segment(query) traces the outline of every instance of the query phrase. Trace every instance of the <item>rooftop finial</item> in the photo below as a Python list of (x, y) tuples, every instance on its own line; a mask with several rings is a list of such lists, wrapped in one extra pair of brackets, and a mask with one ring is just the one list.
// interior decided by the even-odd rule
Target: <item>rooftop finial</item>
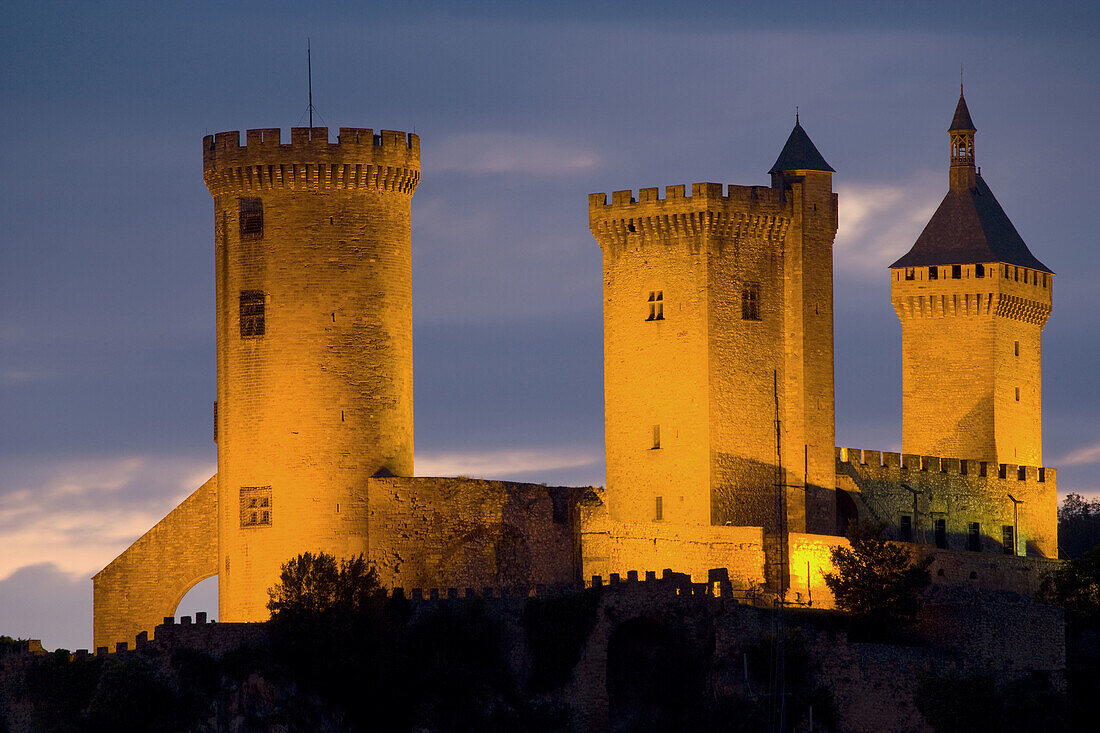
[(799, 125), (799, 108), (796, 104), (796, 125)]
[(964, 65), (960, 64), (960, 96), (963, 96), (963, 66)]

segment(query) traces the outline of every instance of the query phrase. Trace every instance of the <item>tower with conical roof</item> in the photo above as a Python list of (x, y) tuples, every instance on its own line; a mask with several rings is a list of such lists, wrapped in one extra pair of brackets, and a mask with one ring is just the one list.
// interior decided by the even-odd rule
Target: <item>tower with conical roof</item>
[(1052, 307), (1053, 272), (1033, 256), (976, 168), (974, 145), (976, 129), (961, 91), (949, 132), (950, 144), (949, 191), (909, 252), (891, 265), (891, 299), (902, 326), (903, 354), (903, 452), (995, 462), (1042, 466), (1041, 413), (1041, 333)]
[[(831, 187), (832, 170), (797, 122), (771, 172), (772, 186), (741, 186), (704, 183), (641, 190), (590, 195), (590, 227), (603, 252), (605, 389), (606, 499), (612, 519), (637, 528), (649, 526), (657, 533), (676, 531), (659, 525), (732, 525), (763, 528), (772, 539), (791, 532), (833, 530), (835, 485), (832, 319), (832, 244), (837, 222), (837, 201)], [(622, 569), (659, 569), (670, 561), (649, 557), (624, 559)], [(777, 457), (776, 420), (780, 429)]]

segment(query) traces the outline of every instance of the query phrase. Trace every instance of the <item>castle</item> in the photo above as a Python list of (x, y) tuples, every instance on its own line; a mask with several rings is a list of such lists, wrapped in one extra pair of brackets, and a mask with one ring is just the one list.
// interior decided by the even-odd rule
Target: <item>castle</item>
[(466, 479), (413, 477), (410, 203), (420, 179), (419, 139), (415, 134), (342, 127), (334, 145), (326, 128), (295, 128), (284, 145), (278, 129), (220, 133), (203, 140), (204, 177), (214, 201), (218, 378), (214, 420), (219, 472), (93, 578), (95, 646), (132, 641), (171, 614), (190, 587), (213, 574), (219, 577), (219, 618), (225, 622), (266, 620), (267, 593), (284, 561), (304, 550), (370, 557), (387, 585), (398, 587), (524, 588), (669, 569), (707, 580), (717, 568), (737, 588), (799, 603), (831, 601), (821, 577), (849, 522), (865, 517), (885, 523), (892, 537), (933, 555), (936, 582), (1030, 590), (1045, 559), (1057, 557), (1056, 471), (1041, 466), (1040, 338), (1052, 301), (1053, 273), (1031, 254), (976, 169), (973, 124), (961, 94), (950, 131), (949, 192), (911, 250), (890, 267), (892, 299), (903, 333), (903, 454), (836, 448), (834, 431), (832, 250), (839, 210), (830, 167), (798, 121), (770, 172), (771, 186), (683, 185), (589, 196), (590, 226), (603, 254), (606, 489), (588, 489)]

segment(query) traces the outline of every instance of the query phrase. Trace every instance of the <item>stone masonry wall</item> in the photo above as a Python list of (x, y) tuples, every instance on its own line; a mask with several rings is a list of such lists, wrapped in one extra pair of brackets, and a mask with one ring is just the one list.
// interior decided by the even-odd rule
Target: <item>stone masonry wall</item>
[[(1052, 468), (1006, 464), (842, 448), (837, 448), (837, 484), (861, 501), (872, 518), (886, 523), (896, 539), (900, 517), (913, 515), (913, 493), (903, 487), (908, 486), (918, 492), (914, 540), (934, 544), (934, 519), (945, 519), (946, 549), (967, 550), (969, 523), (978, 522), (981, 534), (981, 551), (985, 553), (1004, 553), (1003, 526), (1018, 526), (1018, 554), (1038, 557), (1057, 558), (1057, 472)], [(1013, 498), (1018, 501), (1015, 517)]]
[(370, 556), (386, 585), (410, 588), (452, 587), (461, 588), (505, 587), (578, 582), (581, 576), (578, 506), (588, 490), (582, 489), (460, 478), (410, 478), (388, 477), (368, 480)]
[(151, 633), (164, 617), (171, 616), (186, 593), (196, 582), (218, 573), (217, 508), (217, 475), (205, 483), (107, 566), (93, 577), (93, 633), (95, 647), (113, 647), (120, 642), (133, 643), (140, 632)]

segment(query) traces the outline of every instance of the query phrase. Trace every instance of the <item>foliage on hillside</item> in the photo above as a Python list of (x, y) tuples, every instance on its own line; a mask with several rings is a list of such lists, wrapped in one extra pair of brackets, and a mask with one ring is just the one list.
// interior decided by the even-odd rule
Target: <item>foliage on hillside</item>
[(1063, 559), (1073, 559), (1082, 557), (1085, 553), (1100, 544), (1100, 500), (1090, 500), (1077, 493), (1068, 493), (1058, 510), (1059, 556)]
[(860, 523), (851, 528), (848, 536), (851, 547), (836, 546), (831, 552), (836, 572), (824, 574), (825, 582), (834, 595), (839, 608), (855, 617), (857, 627), (872, 633), (890, 633), (912, 624), (923, 602), (922, 592), (931, 582), (929, 568), (932, 558), (915, 559), (906, 547), (883, 538), (883, 526), (874, 524)]

